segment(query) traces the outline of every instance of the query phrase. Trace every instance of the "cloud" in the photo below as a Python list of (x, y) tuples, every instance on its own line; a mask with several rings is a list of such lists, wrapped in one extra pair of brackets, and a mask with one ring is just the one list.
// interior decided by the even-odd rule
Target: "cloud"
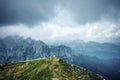
[(58, 5), (59, 5), (66, 9), (71, 15), (75, 17), (75, 19), (74, 20), (80, 24), (85, 24), (90, 22), (99, 21), (101, 17), (103, 17), (107, 19), (112, 21), (116, 21), (120, 19), (120, 1), (118, 0), (23, 0), (19, 1), (13, 0), (0, 0), (0, 25), (8, 25), (21, 24), (19, 23), (29, 25), (33, 24), (33, 25), (39, 22), (40, 23), (48, 21), (50, 21), (48, 20), (54, 18), (56, 14), (55, 13), (54, 11)]
[(0, 0), (0, 25), (12, 25), (21, 23), (23, 24), (27, 24), (31, 25), (32, 24), (36, 24), (38, 22), (43, 22), (49, 20), (49, 18), (50, 18), (54, 16), (54, 6), (58, 4), (57, 0), (22, 0), (18, 1), (14, 0), (8, 1), (10, 0)]
[[(46, 23), (38, 24), (33, 27), (27, 27), (27, 25), (19, 24), (20, 25), (15, 25), (7, 27), (0, 27), (0, 32), (1, 32), (0, 36), (2, 37), (18, 35), (24, 37), (24, 38), (31, 37), (33, 39), (47, 41), (64, 40), (77, 40), (75, 39), (79, 40), (88, 41), (105, 42), (116, 42), (117, 39), (120, 39), (120, 30), (116, 24), (116, 23), (107, 22), (101, 21), (98, 22), (90, 23), (82, 25), (78, 24), (69, 26), (66, 26), (62, 27), (61, 25), (48, 22), (49, 23)], [(74, 26), (76, 27), (73, 27)]]
[(106, 17), (106, 19), (107, 19), (111, 20), (110, 19), (114, 21), (118, 20), (120, 17), (120, 1), (118, 0), (65, 0), (65, 1), (64, 3), (67, 8), (67, 10), (69, 10), (76, 16), (76, 20), (78, 23), (82, 23), (83, 24), (89, 22), (99, 21), (101, 17)]
[[(62, 40), (79, 40), (88, 41), (105, 42), (120, 42), (120, 20), (115, 20), (117, 21), (112, 20), (116, 17), (112, 18), (108, 15), (110, 14), (103, 15), (99, 14), (99, 12), (95, 11), (96, 10), (98, 9), (99, 11), (99, 8), (88, 8), (89, 9), (95, 9), (92, 13), (89, 14), (89, 10), (86, 14), (87, 8), (86, 10), (85, 12), (81, 13), (81, 10), (75, 10), (78, 8), (73, 8), (77, 6), (80, 8), (82, 7), (77, 4), (74, 6), (76, 2), (75, 3), (74, 2), (70, 0), (70, 3), (69, 2), (66, 3), (65, 1), (61, 2), (59, 5), (55, 6), (53, 11), (50, 10), (50, 12), (54, 12), (54, 16), (53, 14), (52, 18), (45, 18), (49, 20), (43, 22), (44, 19), (41, 18), (42, 21), (39, 20), (37, 20), (37, 23), (36, 23), (32, 25), (28, 25), (24, 23), (18, 23), (17, 22), (18, 18), (15, 18), (15, 21), (12, 21), (14, 24), (4, 25), (0, 26), (0, 37), (3, 38), (7, 36), (14, 36), (16, 35), (21, 36), (25, 38), (30, 37), (37, 40), (49, 41)], [(50, 14), (48, 9), (53, 9), (44, 7), (46, 8), (48, 12), (46, 12), (44, 13), (44, 10), (39, 11), (42, 12), (44, 14), (42, 15), (41, 14), (39, 15), (44, 17), (47, 13), (49, 17)], [(25, 14), (25, 15), (20, 17), (24, 17), (28, 19), (31, 19), (27, 17), (30, 17), (29, 14), (22, 13)], [(75, 20), (80, 19), (83, 21), (86, 21), (86, 23), (82, 24), (78, 21)], [(89, 15), (92, 19), (92, 20), (88, 21), (84, 20), (90, 18), (88, 17)], [(34, 20), (35, 19), (31, 20), (29, 21), (36, 22), (36, 19)], [(70, 8), (69, 6), (71, 2), (73, 4)], [(86, 16), (86, 18), (81, 18), (82, 16)], [(93, 19), (95, 17), (96, 18), (100, 18), (98, 19), (99, 20)], [(114, 5), (114, 7), (119, 7), (119, 5), (117, 6)], [(94, 14), (92, 14), (94, 11), (97, 12)], [(21, 22), (22, 21), (24, 22), (24, 18), (23, 20), (21, 18)], [(47, 7), (50, 6), (45, 3)], [(36, 15), (32, 15), (37, 17), (38, 15), (34, 14)], [(114, 11), (111, 14), (115, 14)], [(31, 7), (31, 9), (35, 9), (33, 8)], [(15, 16), (17, 15), (15, 12)], [(33, 2), (31, 1), (30, 1), (31, 3)], [(25, 10), (27, 10), (26, 7)], [(72, 11), (70, 10), (71, 8), (72, 10)], [(115, 12), (117, 10), (116, 8)], [(92, 16), (94, 16), (94, 17), (92, 18)], [(92, 1), (91, 4), (92, 6)], [(111, 4), (113, 3), (108, 3)], [(78, 3), (80, 3), (79, 1)], [(37, 4), (36, 2), (35, 4)], [(108, 9), (107, 7), (106, 9)], [(40, 10), (36, 10), (38, 11)], [(76, 12), (76, 16), (75, 14)], [(26, 17), (24, 16), (28, 16)], [(16, 22), (17, 24), (15, 24)], [(44, 4), (44, 1), (43, 2)], [(42, 3), (41, 4), (42, 6)], [(97, 7), (97, 4), (96, 5)], [(20, 7), (21, 9), (21, 6)], [(16, 8), (15, 9), (16, 11)], [(34, 13), (34, 10), (33, 11)]]

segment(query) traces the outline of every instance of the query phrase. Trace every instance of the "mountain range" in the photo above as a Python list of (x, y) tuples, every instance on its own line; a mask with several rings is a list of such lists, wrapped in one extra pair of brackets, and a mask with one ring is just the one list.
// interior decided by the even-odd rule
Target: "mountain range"
[(83, 67), (101, 75), (106, 79), (109, 80), (120, 80), (119, 74), (120, 74), (120, 53), (120, 46), (118, 45), (113, 44), (109, 43), (105, 43), (89, 42), (86, 43), (86, 42), (76, 40), (76, 41), (61, 42), (61, 43), (58, 42), (47, 44), (40, 40), (37, 41), (30, 38), (25, 39), (20, 37), (5, 37), (7, 38), (0, 39), (0, 64), (4, 65), (2, 64), (14, 63), (29, 60), (40, 58), (47, 58), (54, 55), (62, 59), (67, 62)]

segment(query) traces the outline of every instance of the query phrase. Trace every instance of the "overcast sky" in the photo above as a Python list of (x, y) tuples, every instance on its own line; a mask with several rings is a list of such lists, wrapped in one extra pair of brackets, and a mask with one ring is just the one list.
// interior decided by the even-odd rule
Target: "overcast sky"
[(16, 35), (21, 36), (25, 38), (30, 37), (33, 39), (46, 41), (51, 40), (80, 40), (87, 41), (106, 42), (120, 42), (120, 0), (0, 0), (0, 37), (3, 38), (7, 36), (12, 36)]

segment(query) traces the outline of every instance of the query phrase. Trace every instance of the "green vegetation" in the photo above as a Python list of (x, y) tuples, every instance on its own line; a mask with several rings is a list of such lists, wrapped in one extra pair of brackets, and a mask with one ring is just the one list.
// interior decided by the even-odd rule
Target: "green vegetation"
[(16, 63), (8, 64), (0, 66), (0, 80), (103, 80), (103, 78), (102, 77), (87, 70), (83, 68), (73, 65), (69, 64), (62, 60), (56, 57), (51, 57), (49, 58), (37, 60), (33, 60), (24, 62), (20, 62)]

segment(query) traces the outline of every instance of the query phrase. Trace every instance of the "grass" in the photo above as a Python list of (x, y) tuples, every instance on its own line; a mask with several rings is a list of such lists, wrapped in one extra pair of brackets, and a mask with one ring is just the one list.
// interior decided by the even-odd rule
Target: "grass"
[(62, 60), (58, 58), (54, 57), (51, 57), (49, 58), (37, 60), (34, 60), (23, 62), (14, 63), (1, 66), (0, 67), (0, 80), (51, 80), (55, 79), (62, 80), (102, 80), (104, 79), (99, 76), (83, 68), (82, 68), (69, 64)]

